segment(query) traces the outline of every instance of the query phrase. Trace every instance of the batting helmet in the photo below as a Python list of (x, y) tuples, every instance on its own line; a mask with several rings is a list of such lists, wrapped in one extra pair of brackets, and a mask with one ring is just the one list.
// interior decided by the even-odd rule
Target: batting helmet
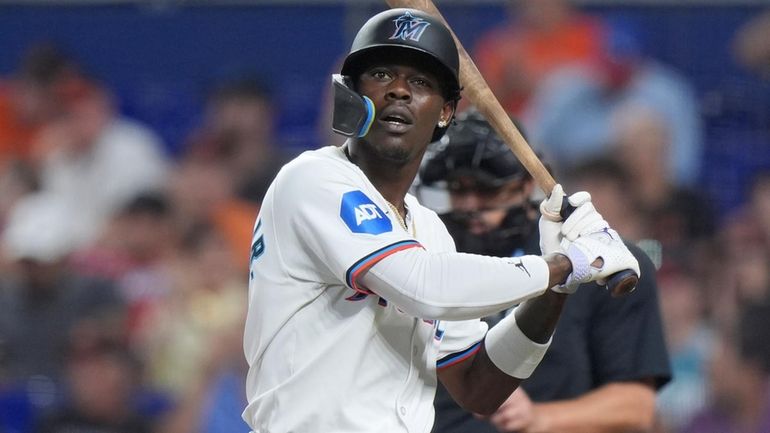
[[(405, 54), (417, 55), (426, 62), (428, 69), (437, 74), (445, 100), (457, 102), (460, 98), (459, 67), (459, 57), (456, 45), (450, 31), (440, 20), (419, 10), (401, 8), (387, 10), (372, 17), (361, 27), (342, 66), (341, 74), (350, 77), (353, 82), (371, 61), (389, 56)], [(434, 141), (439, 139), (446, 131), (446, 127), (436, 127), (433, 136)], [(335, 108), (335, 112), (342, 110)]]
[(376, 58), (378, 53), (387, 50), (407, 50), (424, 54), (427, 60), (434, 64), (434, 70), (439, 73), (447, 99), (459, 99), (460, 86), (458, 77), (459, 65), (459, 57), (457, 48), (451, 33), (440, 20), (419, 10), (401, 8), (387, 10), (372, 17), (361, 27), (353, 42), (349, 53), (344, 61), (341, 72), (344, 75), (355, 77), (366, 64), (367, 59)]
[(526, 178), (529, 174), (507, 146), (478, 111), (471, 109), (458, 115), (456, 124), (452, 125), (441, 140), (431, 144), (421, 167), (420, 176), (421, 183), (428, 186), (436, 186), (440, 183), (452, 190), (461, 184), (465, 187), (496, 188), (514, 180)]

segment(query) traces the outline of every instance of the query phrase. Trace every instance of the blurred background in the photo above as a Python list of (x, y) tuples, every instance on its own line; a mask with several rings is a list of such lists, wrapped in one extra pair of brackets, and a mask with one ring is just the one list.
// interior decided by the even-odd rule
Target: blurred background
[[(0, 432), (244, 432), (244, 362), (241, 345), (251, 231), (264, 191), (280, 166), (301, 151), (343, 141), (330, 132), (329, 83), (360, 24), (384, 7), (384, 2), (357, 0), (254, 1), (0, 0)], [(770, 0), (445, 0), (436, 2), (508, 111), (527, 129), (530, 142), (569, 189), (588, 188), (607, 220), (626, 237), (640, 243), (656, 262), (662, 307), (675, 378), (659, 395), (659, 432), (687, 432), (770, 431)]]

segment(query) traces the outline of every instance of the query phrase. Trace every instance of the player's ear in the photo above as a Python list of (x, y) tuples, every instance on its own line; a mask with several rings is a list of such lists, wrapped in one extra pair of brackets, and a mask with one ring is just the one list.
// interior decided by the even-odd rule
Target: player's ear
[(457, 103), (453, 100), (449, 100), (444, 103), (441, 114), (439, 120), (439, 127), (445, 127), (449, 125), (454, 116), (456, 109)]

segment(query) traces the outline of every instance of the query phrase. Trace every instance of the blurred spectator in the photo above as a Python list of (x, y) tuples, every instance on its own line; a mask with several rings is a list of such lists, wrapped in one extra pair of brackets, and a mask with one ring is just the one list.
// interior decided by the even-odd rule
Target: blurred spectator
[(756, 243), (767, 249), (770, 249), (770, 221), (767, 217), (770, 213), (770, 171), (756, 173), (749, 187), (746, 203), (740, 208), (735, 210), (724, 223), (722, 232), (730, 252), (737, 252), (748, 243)]
[(767, 339), (767, 331), (770, 327), (770, 306), (765, 305), (748, 305), (741, 309), (735, 326), (728, 325), (720, 331), (710, 367), (710, 380), (713, 396), (710, 405), (696, 416), (692, 422), (683, 432), (688, 433), (765, 433), (770, 431), (770, 348)]
[(39, 180), (37, 174), (30, 165), (20, 161), (9, 161), (4, 167), (0, 167), (0, 230), (1, 232), (10, 211), (19, 199), (39, 189)]
[(699, 178), (702, 155), (702, 127), (694, 90), (689, 82), (671, 68), (644, 56), (638, 42), (629, 32), (616, 28), (606, 36), (607, 47), (600, 62), (582, 62), (566, 65), (543, 80), (525, 119), (532, 133), (534, 143), (543, 147), (545, 153), (555, 158), (556, 167), (567, 171), (570, 166), (605, 151), (617, 138), (618, 131), (613, 129), (613, 119), (630, 107), (652, 113), (661, 119), (663, 128), (668, 137), (666, 149), (659, 149), (661, 160), (667, 162), (660, 171), (664, 179), (676, 185), (691, 185)]
[(272, 179), (284, 163), (288, 162), (289, 157), (276, 141), (274, 130), (273, 106), (268, 90), (255, 79), (247, 78), (227, 82), (215, 89), (208, 99), (202, 129), (196, 132), (188, 148), (187, 158), (195, 160), (213, 160), (222, 164), (229, 176), (233, 179), (235, 191), (238, 197), (256, 203), (260, 203)]
[(174, 170), (169, 187), (173, 216), (173, 224), (178, 233), (185, 233), (207, 224), (214, 224), (226, 242), (232, 255), (240, 267), (245, 271), (248, 267), (248, 257), (254, 221), (260, 207), (255, 203), (236, 197), (234, 179), (230, 176), (227, 167), (217, 161), (192, 158), (186, 158)]
[(629, 193), (632, 184), (630, 175), (624, 167), (616, 161), (608, 158), (598, 158), (583, 162), (572, 169), (566, 177), (569, 190), (578, 191), (587, 191), (591, 193), (592, 201), (600, 211), (604, 218), (627, 240), (636, 242), (643, 238), (646, 232), (647, 221), (641, 213), (638, 205)]
[[(246, 274), (234, 259), (226, 242), (212, 225), (203, 225), (190, 230), (183, 241), (177, 266), (174, 272), (173, 291), (159, 303), (145, 323), (141, 341), (148, 360), (149, 371), (154, 383), (178, 397), (184, 396), (194, 385), (197, 378), (206, 377), (207, 370), (220, 367), (206, 362), (217, 347), (225, 341), (230, 341), (227, 336), (241, 332), (246, 305), (243, 284)], [(229, 363), (237, 353), (237, 359), (243, 363), (241, 348), (238, 344), (233, 352), (215, 358)]]
[(116, 112), (112, 98), (107, 89), (93, 81), (84, 78), (71, 84), (63, 96), (63, 113), (44, 125), (39, 134), (37, 143), (42, 153), (40, 166), (43, 189), (52, 192), (73, 203), (79, 203), (79, 218), (85, 221), (91, 229), (86, 235), (86, 241), (93, 241), (103, 228), (109, 218), (135, 196), (149, 190), (162, 189), (166, 180), (168, 168), (161, 141), (155, 133), (135, 121), (122, 117)]
[(714, 234), (714, 215), (704, 197), (689, 188), (678, 186), (668, 175), (668, 150), (672, 144), (668, 124), (662, 114), (642, 106), (628, 105), (614, 114), (615, 155), (630, 175), (630, 187), (625, 193), (630, 194), (646, 220), (650, 222), (646, 235), (661, 242), (664, 253), (664, 260), (693, 254), (697, 242), (703, 242)]
[(107, 278), (116, 281), (121, 294), (127, 303), (128, 325), (129, 337), (133, 337), (135, 331), (142, 326), (143, 321), (159, 301), (170, 294), (172, 282), (171, 269), (178, 253), (178, 234), (173, 226), (173, 210), (168, 198), (164, 194), (156, 193), (147, 193), (136, 197), (116, 214), (107, 226), (105, 231), (95, 244), (86, 249), (75, 253), (72, 262), (74, 267), (85, 274)]
[(679, 432), (708, 401), (707, 365), (715, 343), (713, 333), (704, 316), (706, 299), (702, 296), (700, 284), (692, 271), (669, 265), (657, 274), (661, 293), (660, 299), (664, 325), (673, 369), (673, 380), (658, 394), (657, 405), (662, 431), (667, 432)]
[(141, 367), (138, 360), (121, 339), (119, 334), (111, 336), (109, 326), (105, 329), (104, 324), (90, 323), (76, 329), (67, 352), (66, 366), (68, 390), (66, 403), (60, 408), (46, 415), (34, 431), (38, 433), (148, 433), (153, 431), (150, 418), (142, 416), (135, 405), (135, 401), (140, 381)]
[(713, 246), (709, 251), (709, 255), (703, 258), (702, 272), (707, 278), (711, 314), (723, 321), (732, 320), (741, 306), (747, 303), (763, 302), (770, 299), (770, 226), (767, 215), (770, 210), (770, 172), (760, 172), (754, 178), (747, 194), (748, 200), (744, 205), (729, 215), (720, 229), (716, 238), (712, 240)]
[(160, 433), (225, 433), (239, 431), (246, 431), (248, 427), (240, 416), (245, 404), (245, 379), (247, 371), (246, 364), (241, 355), (243, 326), (233, 326), (208, 342), (206, 353), (202, 359), (200, 373), (191, 377), (184, 395), (180, 396), (177, 406), (160, 426)]
[(584, 15), (574, 9), (569, 0), (508, 0), (510, 19), (505, 25), (482, 35), (474, 51), (474, 59), (493, 92), (506, 110), (513, 115), (520, 116), (543, 78), (560, 67), (578, 61), (597, 61), (604, 46), (605, 31), (604, 24), (597, 18)]
[(0, 167), (4, 167), (9, 161), (28, 161), (34, 153), (33, 144), (35, 136), (41, 126), (50, 119), (59, 115), (61, 111), (61, 96), (71, 84), (78, 80), (80, 73), (76, 64), (52, 44), (44, 43), (30, 48), (25, 55), (16, 73), (4, 81), (0, 81)]
[(761, 78), (768, 80), (770, 77), (770, 11), (766, 11), (750, 20), (738, 30), (732, 43), (733, 52), (738, 62)]
[(38, 174), (34, 164), (37, 153), (34, 148), (35, 138), (41, 126), (61, 111), (59, 95), (79, 74), (77, 66), (67, 57), (50, 44), (39, 44), (31, 47), (26, 53), (17, 71), (4, 80), (0, 80), (0, 231), (9, 211), (18, 199), (39, 188)]
[(79, 320), (98, 317), (121, 322), (123, 303), (113, 285), (105, 281), (87, 278), (72, 271), (66, 261), (76, 245), (78, 219), (71, 206), (48, 194), (36, 194), (23, 198), (13, 209), (2, 237), (3, 259), (7, 261), (7, 272), (0, 274), (0, 351), (2, 355), (2, 374), (6, 392), (20, 392), (22, 400), (38, 411), (56, 403), (61, 396), (60, 385), (64, 350), (72, 326)]

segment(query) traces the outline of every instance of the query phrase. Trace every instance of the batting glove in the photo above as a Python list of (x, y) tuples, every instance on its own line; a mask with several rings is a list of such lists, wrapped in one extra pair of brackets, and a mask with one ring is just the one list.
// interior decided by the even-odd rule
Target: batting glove
[(565, 195), (561, 185), (556, 184), (547, 198), (540, 203), (541, 216), (539, 222), (540, 246), (542, 255), (547, 255), (558, 252), (563, 253), (561, 246), (562, 234), (562, 220), (559, 214), (562, 202)]
[(616, 231), (607, 226), (598, 231), (582, 235), (573, 241), (566, 238), (562, 240), (562, 248), (566, 249), (566, 254), (572, 264), (573, 270), (562, 287), (568, 294), (570, 289), (574, 292), (580, 284), (595, 281), (601, 285), (605, 284), (608, 277), (617, 272), (627, 269), (633, 270), (637, 275), (641, 276), (638, 262), (625, 245)]
[(562, 224), (562, 218), (560, 214), (565, 194), (560, 184), (556, 184), (547, 198), (540, 203), (541, 218), (539, 222), (541, 254), (545, 255), (557, 252), (564, 252), (560, 245), (564, 237), (572, 241), (581, 235), (598, 231), (607, 226), (606, 222), (596, 210), (591, 202), (591, 197), (588, 192), (582, 191), (569, 196), (568, 201), (575, 209)]

